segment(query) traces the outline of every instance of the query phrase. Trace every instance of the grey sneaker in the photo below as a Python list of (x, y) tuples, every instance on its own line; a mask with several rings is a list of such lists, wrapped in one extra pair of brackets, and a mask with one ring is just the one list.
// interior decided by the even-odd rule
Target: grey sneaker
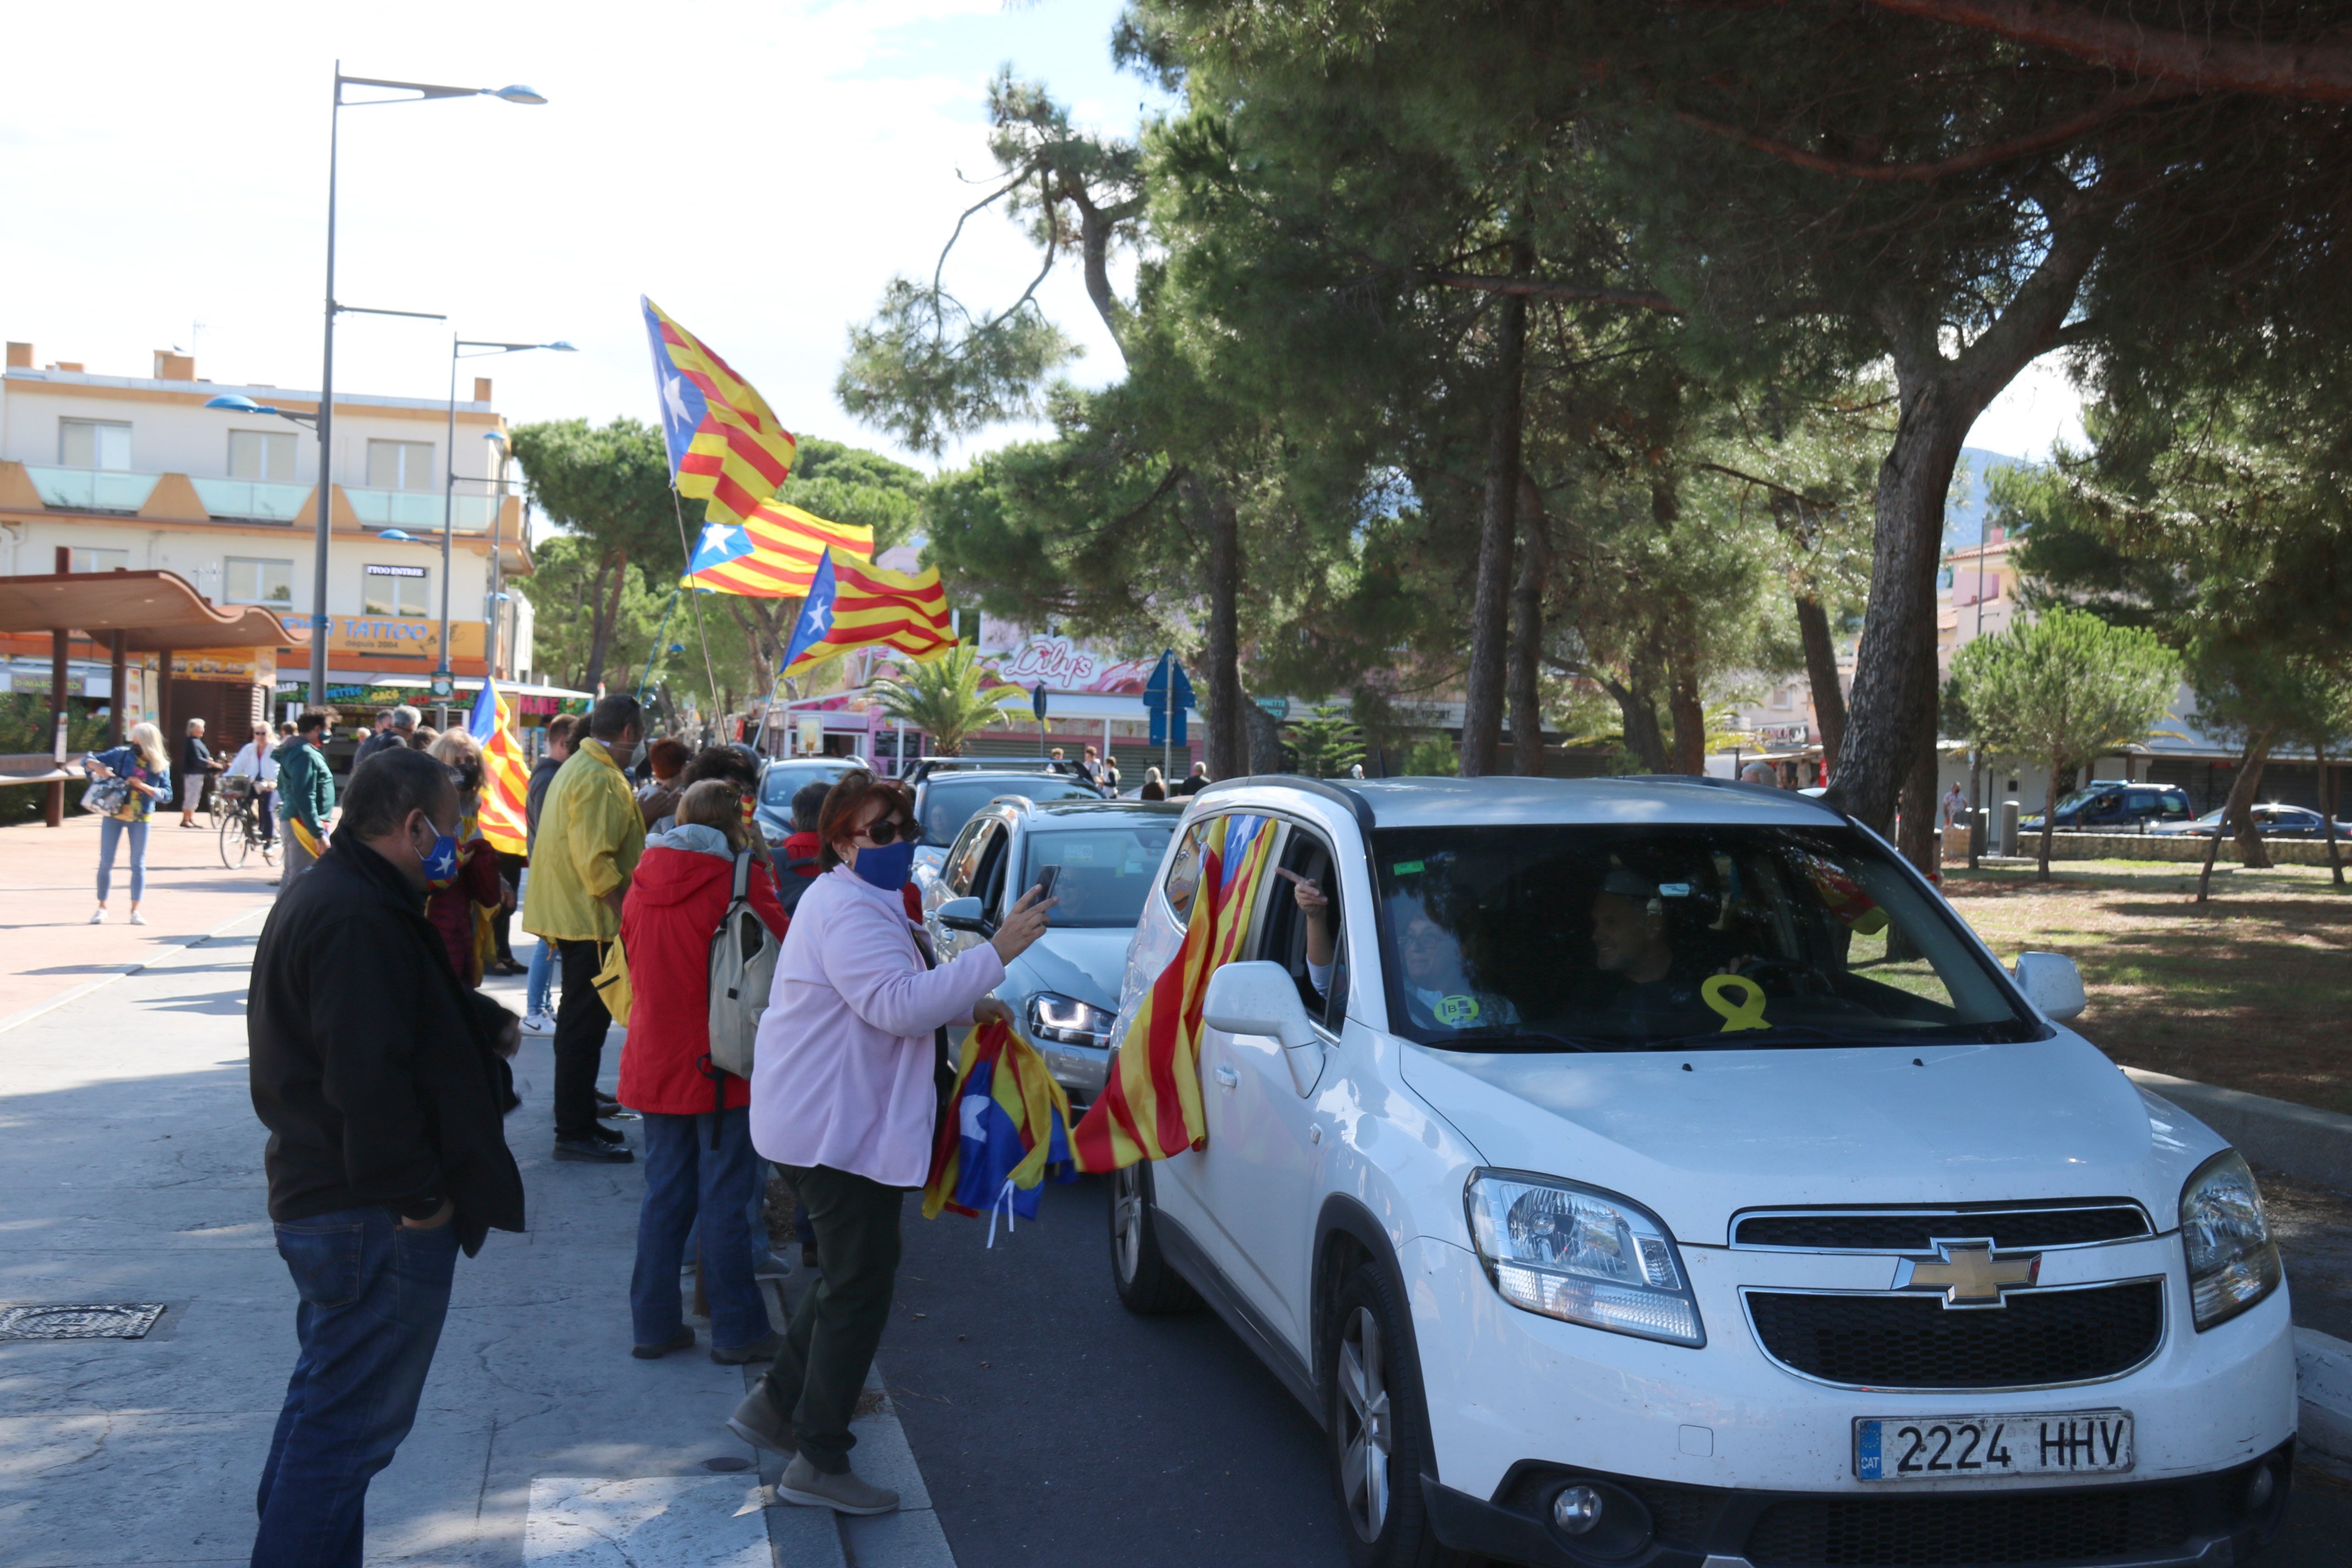
[(797, 1455), (797, 1445), (788, 1416), (777, 1411), (767, 1394), (767, 1379), (762, 1375), (724, 1425), (730, 1432), (756, 1447), (784, 1455)]
[(861, 1516), (885, 1513), (897, 1510), (900, 1501), (897, 1491), (867, 1484), (848, 1469), (833, 1475), (819, 1471), (803, 1456), (795, 1455), (773, 1490), (778, 1500), (804, 1506), (831, 1508), (835, 1512)]
[(753, 1269), (754, 1278), (781, 1279), (792, 1278), (793, 1267), (788, 1260), (771, 1251), (764, 1251)]
[(716, 1363), (735, 1365), (772, 1363), (782, 1343), (782, 1336), (773, 1331), (747, 1344), (735, 1347), (720, 1347), (714, 1344), (709, 1352), (711, 1360)]

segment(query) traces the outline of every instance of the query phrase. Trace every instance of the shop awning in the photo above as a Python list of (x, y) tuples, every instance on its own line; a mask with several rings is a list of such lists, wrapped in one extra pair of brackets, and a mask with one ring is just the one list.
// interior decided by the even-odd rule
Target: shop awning
[(257, 605), (215, 606), (184, 578), (164, 570), (0, 576), (0, 632), (78, 631), (100, 641), (114, 631), (124, 631), (127, 649), (142, 652), (215, 648), (308, 647), (310, 633), (291, 630), (271, 611)]

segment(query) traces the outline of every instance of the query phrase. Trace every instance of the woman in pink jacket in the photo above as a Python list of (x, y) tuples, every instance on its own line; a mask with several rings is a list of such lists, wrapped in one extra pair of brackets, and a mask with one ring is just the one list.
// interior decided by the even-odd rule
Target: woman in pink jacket
[(861, 1480), (849, 1468), (850, 1419), (887, 1320), (899, 1254), (902, 1198), (927, 1178), (936, 1111), (934, 1035), (940, 1027), (1012, 1018), (1004, 1004), (986, 994), (1003, 979), (1004, 965), (1043, 934), (1051, 905), (1025, 893), (989, 941), (936, 967), (900, 900), (919, 834), (908, 786), (857, 769), (830, 790), (818, 818), (820, 874), (801, 899), (780, 954), (770, 1002), (757, 1034), (751, 1086), (751, 1131), (757, 1152), (780, 1165), (814, 1224), (822, 1279), (803, 1294), (772, 1366), (726, 1425), (751, 1444), (794, 1456), (775, 1489), (778, 1500), (862, 1515), (897, 1508), (898, 1494)]

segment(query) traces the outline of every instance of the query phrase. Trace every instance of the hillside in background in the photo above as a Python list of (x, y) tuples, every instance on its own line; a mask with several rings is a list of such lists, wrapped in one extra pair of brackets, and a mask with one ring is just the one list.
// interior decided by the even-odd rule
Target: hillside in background
[(1975, 447), (1964, 447), (1955, 486), (1958, 497), (1948, 506), (1943, 544), (1946, 550), (1973, 546), (1980, 542), (1986, 516), (1987, 482), (1991, 473), (2000, 468), (2030, 467), (2025, 459)]

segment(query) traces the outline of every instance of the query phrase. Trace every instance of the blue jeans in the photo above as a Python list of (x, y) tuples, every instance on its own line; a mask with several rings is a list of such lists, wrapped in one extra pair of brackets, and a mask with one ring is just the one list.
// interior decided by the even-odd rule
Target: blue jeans
[(365, 1490), (410, 1430), (446, 1313), (458, 1245), (454, 1223), (425, 1231), (405, 1227), (385, 1208), (339, 1211), (275, 1226), (277, 1241), (299, 1296), (296, 1323), (300, 1349), (256, 1498), (259, 1526), (251, 1559), (253, 1568), (362, 1568)]
[(545, 1014), (558, 958), (553, 943), (541, 937), (529, 964), (527, 979), (527, 1013), (535, 1016)]
[(119, 843), (127, 832), (130, 842), (130, 900), (135, 905), (142, 898), (146, 869), (145, 863), (150, 825), (146, 817), (129, 821), (109, 816), (100, 820), (100, 857), (96, 879), (97, 899), (102, 904), (109, 896), (113, 865)]
[(748, 1197), (761, 1163), (751, 1142), (748, 1107), (718, 1112), (718, 1150), (710, 1149), (713, 1113), (689, 1115), (643, 1112), (641, 1125), (645, 1185), (631, 1292), (634, 1343), (649, 1346), (667, 1342), (683, 1324), (680, 1276), (688, 1228), (699, 1226), (705, 1292), (710, 1308), (713, 1346), (732, 1349), (751, 1343), (772, 1331), (761, 1296), (753, 1279), (747, 1221)]

